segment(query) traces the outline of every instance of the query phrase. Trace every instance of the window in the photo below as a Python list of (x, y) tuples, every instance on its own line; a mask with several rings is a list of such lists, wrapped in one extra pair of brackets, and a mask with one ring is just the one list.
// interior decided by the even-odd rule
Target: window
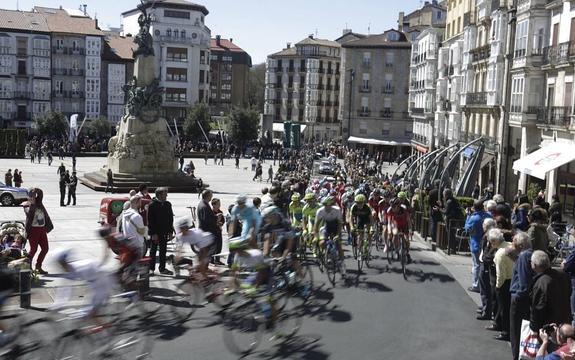
[(186, 38), (186, 30), (181, 30), (180, 35), (181, 38)]
[(179, 31), (178, 29), (174, 29), (173, 34), (174, 38), (178, 38), (179, 36)]
[(80, 91), (80, 85), (78, 80), (74, 80), (72, 83), (72, 92), (75, 92), (76, 93)]
[(385, 93), (392, 93), (393, 91), (393, 74), (385, 74), (384, 87), (383, 89)]
[(385, 66), (388, 67), (392, 67), (394, 62), (394, 53), (392, 52), (386, 52), (385, 61)]
[(167, 61), (183, 62), (187, 62), (188, 59), (187, 54), (187, 49), (185, 48), (180, 48), (168, 47), (167, 50)]
[(369, 113), (369, 98), (367, 97), (362, 97), (361, 100), (361, 113), (365, 114)]
[(187, 69), (185, 68), (167, 68), (166, 71), (166, 81), (177, 81), (186, 82), (187, 80)]
[(363, 55), (363, 65), (366, 66), (370, 66), (371, 62), (371, 52), (364, 52)]
[(222, 61), (227, 62), (232, 62), (232, 57), (230, 56), (222, 56)]
[(63, 81), (61, 80), (56, 80), (54, 84), (54, 91), (58, 94), (62, 94), (63, 92)]
[(370, 78), (370, 74), (368, 73), (363, 73), (362, 78), (362, 89), (365, 90), (369, 90), (370, 84), (369, 85)]
[(368, 129), (368, 127), (365, 121), (360, 121), (359, 126), (359, 134), (362, 135), (367, 135)]
[(166, 35), (167, 37), (171, 37), (172, 36), (172, 32), (170, 28), (169, 27), (166, 31)]
[(436, 14), (436, 19), (439, 20), (442, 18), (442, 12), (440, 11), (439, 10)]
[(187, 100), (187, 94), (186, 89), (176, 88), (166, 88), (165, 91), (165, 101), (170, 102), (186, 102)]
[(522, 112), (523, 107), (522, 104), (523, 100), (524, 82), (524, 78), (520, 77), (516, 77), (512, 79), (511, 100), (511, 112), (516, 113)]
[(526, 55), (527, 42), (528, 28), (528, 20), (523, 20), (518, 23), (517, 26), (515, 42), (515, 57), (521, 57)]
[(199, 73), (199, 83), (202, 84), (204, 83), (205, 79), (204, 80), (205, 76), (205, 72), (204, 70), (200, 70)]
[(178, 18), (183, 19), (190, 19), (190, 13), (188, 12), (181, 11), (169, 10), (165, 9), (167, 10), (164, 10), (164, 17)]
[(382, 126), (382, 136), (386, 136), (390, 135), (391, 124), (389, 123), (383, 123)]
[(399, 39), (399, 35), (398, 33), (394, 31), (390, 31), (387, 35), (387, 39), (390, 41), (398, 41)]
[(64, 45), (64, 40), (62, 39), (57, 39), (56, 42), (56, 48), (59, 49), (63, 49)]

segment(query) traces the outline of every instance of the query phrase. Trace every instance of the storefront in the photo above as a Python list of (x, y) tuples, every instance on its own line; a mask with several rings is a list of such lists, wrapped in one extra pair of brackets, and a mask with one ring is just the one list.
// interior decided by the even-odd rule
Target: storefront
[(399, 157), (404, 158), (408, 156), (411, 152), (411, 145), (410, 141), (400, 142), (388, 140), (382, 140), (371, 138), (367, 138), (354, 136), (350, 136), (347, 140), (350, 146), (356, 148), (367, 148), (369, 153), (382, 152), (387, 153), (392, 155), (392, 159), (395, 159)]

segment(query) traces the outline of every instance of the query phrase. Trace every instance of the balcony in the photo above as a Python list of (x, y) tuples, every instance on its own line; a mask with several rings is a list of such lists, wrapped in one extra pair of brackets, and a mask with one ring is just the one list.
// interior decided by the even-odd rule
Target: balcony
[(367, 61), (363, 61), (362, 63), (362, 67), (366, 69), (370, 68), (371, 66), (371, 62), (369, 61), (365, 62)]
[(542, 125), (546, 125), (562, 127), (569, 127), (571, 123), (571, 119), (572, 107), (543, 107), (539, 108), (537, 115), (537, 120), (538, 124)]
[(317, 89), (320, 90), (325, 90), (325, 85), (323, 83), (319, 83), (317, 86)]
[(69, 75), (74, 76), (84, 76), (84, 70), (82, 69), (70, 69), (69, 71)]
[(392, 109), (386, 108), (388, 109), (381, 110), (380, 113), (380, 117), (385, 118), (391, 118), (393, 115), (393, 111), (390, 110)]
[(570, 57), (575, 55), (575, 42), (565, 42), (560, 44), (543, 48), (543, 65), (551, 65), (553, 66), (565, 63), (569, 60)]
[(76, 47), (77, 48), (70, 48), (68, 49), (68, 53), (71, 55), (83, 55), (85, 54), (85, 50), (84, 48), (80, 48)]
[(34, 48), (33, 51), (34, 56), (45, 57), (49, 57), (50, 55), (50, 49), (48, 49)]
[(52, 74), (55, 75), (60, 75), (64, 76), (67, 75), (68, 71), (68, 69), (62, 68), (53, 68), (52, 70)]
[(428, 143), (427, 137), (423, 135), (413, 133), (412, 136), (412, 140), (418, 143), (423, 145), (427, 145)]
[(334, 74), (333, 73), (333, 69), (328, 68), (327, 70), (327, 74), (330, 75)]
[(371, 93), (371, 87), (369, 86), (360, 85), (358, 88), (360, 93)]
[(412, 107), (411, 106), (410, 111), (413, 114), (423, 114), (424, 112), (424, 108), (420, 108)]
[(487, 93), (485, 92), (477, 92), (475, 93), (467, 93), (466, 96), (466, 104), (469, 105), (486, 105), (487, 103)]
[(54, 46), (56, 47), (52, 47), (52, 53), (55, 54), (68, 54), (68, 49), (66, 47), (62, 47)]
[(329, 84), (327, 85), (326, 86), (326, 90), (330, 90), (329, 91), (333, 90), (333, 85)]
[(491, 49), (490, 45), (486, 45), (471, 50), (470, 53), (472, 57), (472, 61), (475, 62), (487, 60), (490, 57), (491, 53)]
[(293, 67), (288, 67), (288, 71), (289, 73), (293, 73), (295, 70), (296, 69), (292, 66)]
[(175, 43), (192, 45), (200, 43), (199, 37), (195, 39), (193, 39), (190, 37), (179, 37), (163, 35), (159, 37), (160, 41), (163, 42)]
[(323, 74), (325, 73), (325, 69), (321, 67), (318, 69), (318, 73)]
[(360, 109), (362, 110), (358, 110), (358, 116), (361, 117), (369, 117), (371, 113), (371, 111), (367, 109)]
[(393, 87), (388, 86), (384, 86), (383, 88), (382, 86), (382, 94), (393, 94), (394, 92), (394, 91)]
[(73, 90), (68, 92), (68, 97), (75, 98), (84, 98), (84, 92), (82, 91)]
[(31, 99), (32, 95), (32, 93), (27, 91), (14, 91), (14, 98), (24, 100)]

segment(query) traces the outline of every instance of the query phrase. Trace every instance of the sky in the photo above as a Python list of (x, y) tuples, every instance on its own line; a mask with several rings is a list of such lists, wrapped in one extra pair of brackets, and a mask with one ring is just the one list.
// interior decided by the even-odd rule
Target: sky
[[(355, 32), (376, 34), (397, 26), (398, 12), (403, 11), (407, 14), (421, 6), (424, 1), (416, 0), (295, 0), (288, 1), (269, 0), (193, 0), (193, 2), (204, 5), (210, 13), (206, 18), (206, 24), (211, 30), (212, 38), (219, 34), (224, 38), (233, 38), (235, 43), (250, 54), (254, 64), (264, 62), (267, 56), (286, 47), (287, 42), (295, 43), (312, 34), (317, 37), (333, 40), (341, 35), (343, 29), (347, 27)], [(60, 7), (78, 9), (81, 4), (86, 4), (89, 15), (97, 17), (101, 28), (118, 27), (121, 23), (121, 13), (134, 8), (140, 2), (136, 0), (0, 0), (0, 8), (30, 11), (35, 6)]]

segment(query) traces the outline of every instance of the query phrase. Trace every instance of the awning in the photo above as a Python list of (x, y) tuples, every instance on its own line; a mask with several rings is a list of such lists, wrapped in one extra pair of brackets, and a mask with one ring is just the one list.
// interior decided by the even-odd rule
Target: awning
[[(272, 130), (275, 132), (284, 132), (284, 124), (282, 123), (273, 123), (273, 125)], [(300, 133), (304, 133), (303, 132), (307, 126), (308, 125), (300, 125)]]
[(486, 154), (484, 153), (480, 167), (480, 169), (481, 169), (491, 162), (494, 158), (494, 156), (490, 154)]
[(544, 180), (547, 172), (555, 169), (565, 164), (575, 160), (575, 144), (559, 143), (554, 143), (554, 144), (546, 146), (518, 160), (513, 163), (513, 170), (521, 172)]
[(401, 142), (382, 140), (375, 139), (371, 138), (367, 138), (352, 136), (350, 136), (347, 140), (348, 142), (355, 143), (366, 144), (379, 145), (400, 146), (409, 146), (412, 144), (409, 142)]

